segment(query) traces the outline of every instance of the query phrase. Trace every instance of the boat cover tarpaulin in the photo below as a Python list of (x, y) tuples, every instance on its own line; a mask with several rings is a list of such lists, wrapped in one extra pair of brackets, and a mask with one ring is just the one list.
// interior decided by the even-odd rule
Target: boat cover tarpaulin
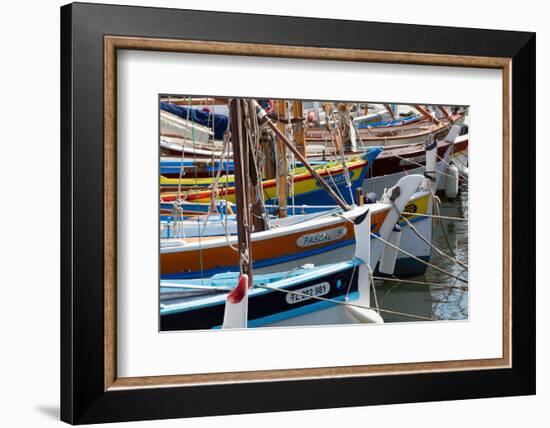
[(212, 129), (212, 119), (214, 122), (214, 127), (215, 139), (219, 140), (223, 140), (223, 135), (228, 126), (228, 118), (226, 115), (216, 114), (201, 110), (181, 106), (165, 102), (161, 102), (159, 107), (163, 110), (178, 116), (184, 119), (188, 119), (194, 122)]
[(378, 127), (394, 126), (395, 125), (405, 124), (412, 121), (418, 120), (420, 117), (413, 115), (411, 116), (407, 116), (397, 119), (382, 121), (371, 123), (366, 124), (362, 123), (358, 123), (357, 126), (360, 129)]

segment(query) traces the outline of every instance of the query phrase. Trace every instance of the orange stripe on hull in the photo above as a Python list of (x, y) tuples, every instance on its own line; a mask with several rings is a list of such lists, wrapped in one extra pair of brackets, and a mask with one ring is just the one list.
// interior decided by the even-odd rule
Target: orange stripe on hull
[[(297, 255), (306, 250), (322, 249), (340, 242), (351, 240), (355, 238), (353, 225), (348, 221), (343, 221), (327, 226), (319, 227), (269, 239), (259, 240), (254, 240), (254, 234), (252, 234), (252, 252), (253, 260), (257, 262), (279, 257)], [(219, 247), (188, 251), (161, 253), (160, 259), (161, 275), (191, 272), (195, 272), (238, 265), (239, 261), (237, 252), (225, 244)], [(313, 240), (309, 240), (313, 235), (326, 231), (336, 233), (338, 228), (345, 228), (345, 233), (339, 233), (338, 238), (317, 244)], [(389, 210), (384, 210), (372, 214), (372, 231), (377, 233)]]

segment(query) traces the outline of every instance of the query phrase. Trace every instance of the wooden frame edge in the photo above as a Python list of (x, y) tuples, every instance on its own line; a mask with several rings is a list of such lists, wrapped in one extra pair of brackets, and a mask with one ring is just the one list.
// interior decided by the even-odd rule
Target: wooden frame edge
[(503, 262), (503, 314), (503, 358), (507, 363), (506, 367), (511, 369), (512, 365), (512, 212), (513, 208), (512, 203), (512, 179), (513, 175), (512, 164), (512, 60), (509, 60), (504, 66), (502, 71), (503, 89), (503, 187)]
[(179, 52), (202, 54), (216, 54), (269, 57), (278, 57), (302, 59), (354, 61), (405, 64), (426, 65), (453, 66), (485, 68), (503, 68), (510, 62), (510, 58), (416, 53), (404, 52), (330, 48), (303, 46), (245, 43), (169, 39), (134, 37), (110, 36), (106, 35), (105, 43), (116, 49), (122, 49)]
[(482, 360), (470, 360), (393, 364), (329, 367), (325, 367), (305, 369), (288, 369), (235, 372), (196, 374), (118, 378), (108, 389), (112, 390), (183, 386), (194, 386), (275, 381), (293, 381), (311, 379), (347, 378), (386, 375), (396, 375), (471, 370), (475, 363), (474, 369), (500, 369), (508, 366), (501, 359), (486, 359)]
[[(416, 373), (510, 368), (512, 359), (511, 310), (511, 194), (512, 182), (511, 159), (511, 83), (512, 75), (511, 58), (447, 55), (296, 46), (149, 38), (111, 36), (105, 35), (104, 40), (104, 181), (104, 212), (105, 218), (104, 243), (104, 329), (104, 390), (205, 385), (254, 382), (391, 375)], [(117, 378), (116, 373), (116, 53), (117, 49), (144, 50), (212, 54), (238, 55), (389, 63), (502, 69), (503, 75), (503, 354), (502, 358), (452, 361), (313, 368), (181, 375)]]
[(116, 252), (117, 227), (116, 216), (116, 172), (117, 168), (116, 137), (116, 47), (105, 39), (104, 46), (104, 186), (104, 354), (104, 389), (107, 390), (116, 380), (116, 372), (117, 368), (116, 357)]

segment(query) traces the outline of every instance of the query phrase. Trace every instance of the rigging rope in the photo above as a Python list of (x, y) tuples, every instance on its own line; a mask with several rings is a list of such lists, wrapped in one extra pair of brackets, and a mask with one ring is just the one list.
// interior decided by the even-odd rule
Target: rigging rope
[(431, 286), (435, 287), (444, 288), (451, 288), (455, 289), (468, 290), (469, 286), (465, 285), (453, 285), (438, 283), (429, 282), (413, 280), (406, 279), (406, 280), (393, 277), (387, 277), (373, 276), (373, 279), (383, 281), (396, 282), (408, 284), (421, 285)]
[(384, 244), (389, 246), (421, 263), (422, 263), (440, 272), (450, 276), (464, 283), (468, 283), (468, 280), (455, 275), (441, 268), (423, 260), (416, 256), (387, 241), (374, 233), (371, 232), (371, 236), (383, 242)]
[[(424, 242), (428, 245), (439, 254), (449, 260), (462, 266), (463, 268), (468, 269), (468, 266), (459, 260), (448, 255), (439, 249), (434, 245), (420, 233), (412, 223), (404, 216), (400, 214), (402, 218), (416, 235)], [(393, 207), (398, 211), (394, 204)]]
[(424, 217), (428, 217), (437, 219), (441, 219), (457, 221), (468, 221), (468, 219), (466, 218), (447, 216), (438, 215), (430, 214), (424, 214), (412, 212), (404, 211), (401, 214), (419, 216)]
[[(443, 162), (443, 163), (449, 167), (451, 166), (451, 164), (447, 162), (442, 158), (438, 155), (437, 154), (437, 159), (438, 159)], [(457, 171), (459, 176), (464, 180), (466, 181), (468, 180), (464, 175), (459, 172), (461, 171)], [(453, 152), (452, 155), (453, 157), (457, 155), (458, 154)], [(455, 163), (459, 163), (457, 162), (455, 161)], [(453, 178), (455, 177), (450, 177)]]
[[(377, 309), (369, 306), (352, 303), (348, 301), (348, 302), (336, 300), (319, 296), (312, 296), (308, 294), (297, 291), (283, 289), (267, 285), (268, 284), (257, 284), (252, 286), (255, 288), (259, 288), (282, 292), (284, 293), (297, 295), (311, 299), (333, 303), (338, 305), (356, 307), (362, 309), (367, 309), (376, 311)], [(380, 308), (379, 311), (384, 313), (409, 317), (412, 318), (425, 320), (433, 322), (434, 318), (411, 314), (385, 309)]]

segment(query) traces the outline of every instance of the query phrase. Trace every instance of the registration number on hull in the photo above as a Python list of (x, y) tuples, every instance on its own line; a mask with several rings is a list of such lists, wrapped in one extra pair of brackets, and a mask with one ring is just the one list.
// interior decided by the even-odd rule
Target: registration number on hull
[(288, 304), (293, 304), (308, 300), (314, 297), (322, 296), (328, 294), (330, 290), (330, 282), (324, 282), (295, 290), (291, 293), (286, 293), (286, 300)]

